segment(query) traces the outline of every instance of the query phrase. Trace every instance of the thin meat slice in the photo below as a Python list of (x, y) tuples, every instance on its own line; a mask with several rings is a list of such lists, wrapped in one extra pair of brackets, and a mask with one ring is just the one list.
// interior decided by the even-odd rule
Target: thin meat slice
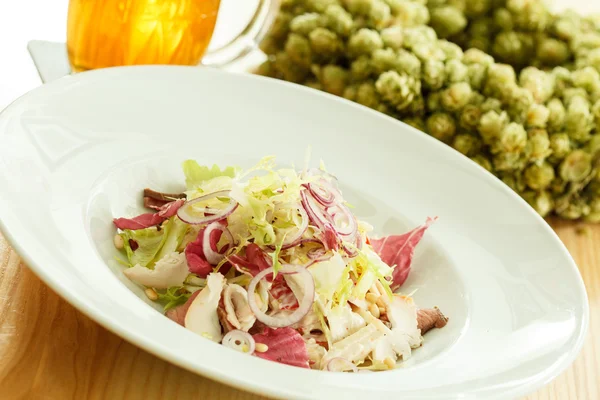
[(436, 307), (430, 309), (419, 309), (417, 312), (417, 323), (418, 327), (421, 331), (421, 335), (423, 335), (430, 330), (434, 328), (442, 328), (448, 323), (448, 318)]
[(177, 214), (177, 210), (185, 203), (185, 200), (181, 199), (168, 203), (165, 204), (158, 209), (158, 215), (164, 218), (169, 218)]
[(264, 352), (256, 352), (253, 354), (261, 358), (285, 364), (303, 368), (309, 368), (309, 358), (306, 345), (301, 335), (294, 329), (289, 327), (273, 329), (266, 326), (262, 333), (253, 335), (253, 337), (256, 343), (262, 343), (268, 346), (268, 350)]
[(406, 280), (410, 272), (411, 264), (415, 248), (419, 243), (428, 227), (437, 220), (437, 216), (433, 218), (429, 217), (424, 224), (402, 235), (392, 235), (377, 239), (369, 239), (374, 250), (387, 265), (394, 266), (391, 285), (393, 291), (397, 290)]
[(143, 193), (144, 206), (153, 209), (158, 210), (164, 205), (179, 199), (185, 199), (186, 197), (185, 193), (172, 194), (159, 192), (146, 188)]
[(185, 321), (185, 316), (189, 308), (193, 301), (200, 292), (200, 289), (192, 294), (184, 304), (177, 306), (166, 311), (165, 314), (168, 318), (183, 326)]
[(132, 230), (136, 230), (143, 229), (161, 224), (163, 222), (176, 214), (178, 209), (184, 204), (184, 200), (180, 199), (163, 205), (158, 208), (158, 213), (145, 213), (132, 218), (117, 218), (113, 219), (113, 222), (117, 228), (123, 230), (127, 229)]
[(161, 224), (166, 218), (163, 217), (157, 214), (150, 213), (146, 213), (140, 215), (133, 218), (117, 218), (113, 219), (114, 225), (119, 229), (123, 230), (127, 229), (132, 230), (136, 230), (143, 229)]
[[(188, 265), (189, 271), (197, 275), (202, 278), (206, 278), (207, 275), (212, 272), (213, 267), (206, 259), (203, 248), (203, 242), (206, 228), (202, 228), (199, 232), (195, 241), (188, 244), (184, 251)], [(216, 229), (211, 232), (209, 240), (211, 248), (215, 250), (222, 234), (221, 230)], [(223, 270), (223, 274), (228, 271)]]

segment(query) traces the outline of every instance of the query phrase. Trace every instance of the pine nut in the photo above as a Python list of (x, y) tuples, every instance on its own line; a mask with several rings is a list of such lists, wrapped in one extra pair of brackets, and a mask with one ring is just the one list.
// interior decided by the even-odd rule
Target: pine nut
[(121, 235), (117, 234), (114, 237), (113, 242), (116, 249), (120, 250), (124, 248), (124, 241)]
[(258, 352), (263, 353), (269, 350), (268, 345), (267, 345), (263, 343), (256, 343), (255, 346), (255, 351)]
[(146, 295), (150, 300), (155, 301), (158, 299), (158, 295), (154, 289), (152, 288), (148, 288), (144, 290)]
[(384, 360), (384, 364), (390, 369), (394, 369), (396, 366), (396, 362), (390, 357), (386, 357)]
[(367, 301), (371, 303), (375, 303), (379, 300), (380, 296), (378, 296), (372, 293), (367, 293), (365, 297)]
[(370, 313), (376, 318), (378, 318), (380, 317), (380, 313), (379, 309), (375, 304), (371, 303), (368, 308)]

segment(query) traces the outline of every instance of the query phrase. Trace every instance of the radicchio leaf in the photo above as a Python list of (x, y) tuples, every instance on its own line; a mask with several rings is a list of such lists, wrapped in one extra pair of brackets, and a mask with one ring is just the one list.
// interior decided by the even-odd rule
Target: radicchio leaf
[(429, 217), (424, 224), (408, 232), (401, 235), (392, 235), (377, 239), (369, 239), (374, 250), (381, 258), (385, 263), (391, 266), (395, 266), (393, 272), (391, 285), (390, 286), (393, 291), (397, 290), (406, 280), (410, 272), (411, 264), (415, 248), (422, 238), (428, 227), (437, 220), (437, 216), (433, 218)]
[[(206, 259), (203, 249), (203, 242), (206, 228), (202, 228), (199, 232), (195, 241), (188, 244), (185, 249), (185, 253), (188, 266), (190, 272), (195, 274), (202, 278), (206, 278), (207, 275), (212, 272), (213, 267)], [(223, 233), (221, 230), (216, 229), (211, 232), (209, 240), (211, 248), (215, 251), (217, 251), (217, 245)], [(230, 266), (225, 264), (220, 271), (221, 273), (226, 274)], [(223, 252), (226, 251), (228, 247), (225, 247), (219, 251)]]
[(289, 327), (274, 329), (266, 327), (262, 333), (253, 335), (255, 342), (266, 344), (269, 349), (265, 352), (255, 352), (254, 354), (261, 358), (303, 368), (309, 368), (309, 361), (308, 352), (304, 341), (300, 334), (294, 329)]

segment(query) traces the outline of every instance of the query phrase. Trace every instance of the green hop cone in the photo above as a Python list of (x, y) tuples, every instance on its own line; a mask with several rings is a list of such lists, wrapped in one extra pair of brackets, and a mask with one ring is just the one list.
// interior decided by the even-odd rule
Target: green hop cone
[(447, 38), (460, 32), (467, 26), (467, 20), (464, 14), (457, 8), (450, 6), (444, 6), (432, 9), (430, 12), (430, 24), (435, 30), (437, 34), (440, 38)]
[(447, 110), (451, 112), (455, 112), (460, 110), (468, 104), (472, 96), (473, 92), (469, 84), (465, 82), (458, 82), (460, 83), (455, 83), (442, 92), (441, 99), (441, 103), (443, 107)]
[(456, 132), (456, 123), (454, 119), (450, 114), (444, 113), (434, 113), (428, 118), (426, 122), (427, 132), (432, 136), (441, 141), (446, 143), (450, 143)]
[(411, 103), (420, 92), (421, 89), (419, 80), (409, 75), (399, 73), (395, 71), (389, 71), (380, 75), (375, 84), (377, 91), (383, 99), (398, 110), (401, 111), (409, 107)]
[(579, 182), (588, 177), (592, 170), (592, 156), (583, 150), (574, 150), (566, 156), (560, 165), (560, 176), (564, 181), (571, 182)]
[(528, 191), (523, 194), (523, 197), (537, 213), (543, 217), (545, 217), (551, 213), (554, 208), (554, 200), (550, 192), (543, 190), (545, 191), (534, 192), (536, 191)]
[(555, 176), (554, 169), (549, 163), (543, 163), (539, 165), (535, 164), (530, 165), (525, 169), (524, 174), (525, 181), (528, 187), (534, 190), (540, 190), (548, 188), (552, 182)]
[(352, 57), (356, 58), (362, 55), (369, 55), (378, 49), (382, 49), (384, 45), (381, 37), (377, 31), (375, 30), (363, 28), (356, 32), (349, 38), (347, 46), (348, 54)]
[(474, 135), (466, 134), (459, 134), (454, 137), (452, 143), (452, 147), (464, 155), (468, 157), (473, 157), (480, 153), (482, 147), (482, 143), (480, 139)]

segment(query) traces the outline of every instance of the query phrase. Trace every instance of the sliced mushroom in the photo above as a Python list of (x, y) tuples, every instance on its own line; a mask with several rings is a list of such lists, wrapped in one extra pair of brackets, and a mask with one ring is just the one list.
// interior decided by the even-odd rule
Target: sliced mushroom
[(222, 338), (222, 334), (221, 327), (217, 313), (217, 309), (222, 292), (225, 284), (225, 280), (223, 275), (219, 273), (210, 273), (207, 278), (207, 286), (201, 290), (190, 306), (185, 316), (185, 327), (198, 334), (216, 342), (220, 342)]
[(182, 253), (173, 252), (166, 255), (155, 264), (154, 269), (147, 268), (140, 265), (136, 265), (123, 271), (124, 275), (134, 282), (148, 287), (152, 287), (158, 289), (165, 289), (174, 286), (181, 286), (189, 273), (185, 255)]
[(235, 328), (246, 332), (254, 325), (256, 318), (250, 308), (248, 302), (248, 293), (242, 286), (235, 284), (228, 284), (225, 288), (223, 294), (223, 299), (226, 316), (227, 321)]

